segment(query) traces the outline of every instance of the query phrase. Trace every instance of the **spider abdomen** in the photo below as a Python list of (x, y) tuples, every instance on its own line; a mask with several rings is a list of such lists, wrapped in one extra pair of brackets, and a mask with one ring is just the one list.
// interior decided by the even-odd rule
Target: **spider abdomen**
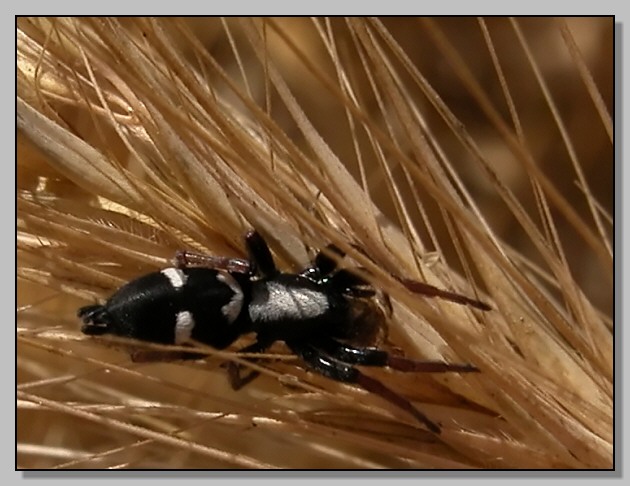
[(110, 334), (163, 344), (183, 344), (195, 340), (220, 348), (230, 345), (242, 331), (239, 320), (244, 303), (244, 295), (239, 284), (229, 273), (205, 268), (168, 268), (158, 272), (150, 273), (128, 283), (115, 292), (103, 306), (88, 306), (79, 310), (79, 315), (84, 321), (83, 332), (87, 334)]

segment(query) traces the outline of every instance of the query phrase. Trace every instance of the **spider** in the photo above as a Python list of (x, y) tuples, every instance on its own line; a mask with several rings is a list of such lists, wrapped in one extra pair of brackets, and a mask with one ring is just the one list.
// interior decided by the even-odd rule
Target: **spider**
[[(298, 273), (282, 273), (276, 266), (267, 244), (259, 233), (250, 230), (244, 238), (249, 256), (248, 260), (199, 254), (179, 251), (175, 258), (176, 266), (142, 276), (123, 285), (102, 305), (84, 306), (77, 311), (83, 322), (82, 332), (88, 335), (108, 334), (156, 343), (184, 345), (194, 340), (222, 350), (246, 333), (255, 333), (257, 341), (239, 351), (245, 353), (262, 353), (277, 341), (281, 341), (312, 370), (339, 382), (355, 384), (408, 412), (434, 433), (440, 433), (440, 426), (431, 420), (408, 400), (379, 381), (363, 373), (357, 366), (385, 367), (404, 372), (477, 372), (474, 365), (408, 359), (362, 343), (373, 342), (383, 319), (369, 302), (377, 292), (364, 279), (345, 269), (339, 269), (331, 254), (342, 257), (344, 253), (332, 245), (318, 253), (310, 265)], [(491, 309), (487, 304), (422, 283), (400, 278), (401, 282), (414, 292), (444, 298), (485, 310)], [(255, 371), (242, 378), (239, 366), (232, 363), (227, 367), (233, 389), (239, 389), (258, 375)]]

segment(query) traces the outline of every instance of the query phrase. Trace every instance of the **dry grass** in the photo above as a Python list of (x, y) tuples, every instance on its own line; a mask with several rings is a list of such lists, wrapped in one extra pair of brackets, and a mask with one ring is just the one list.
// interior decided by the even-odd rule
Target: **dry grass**
[[(612, 464), (612, 193), (612, 19), (264, 19), (20, 19), (18, 23), (18, 435), (18, 468), (609, 468)], [(244, 390), (232, 392), (219, 365), (234, 355), (214, 352), (203, 362), (132, 364), (126, 354), (80, 334), (75, 308), (105, 296), (128, 279), (164, 265), (177, 249), (190, 248), (215, 254), (243, 256), (242, 235), (249, 227), (257, 227), (270, 241), (283, 268), (297, 268), (312, 256), (312, 250), (333, 241), (373, 274), (374, 284), (391, 295), (395, 308), (389, 339), (409, 357), (471, 362), (483, 370), (475, 376), (408, 374), (371, 370), (444, 426), (440, 438), (430, 434), (406, 414), (375, 397), (304, 371), (280, 344), (260, 365), (265, 374)], [(490, 301), (494, 309), (486, 313), (409, 293), (391, 278), (391, 272)]]

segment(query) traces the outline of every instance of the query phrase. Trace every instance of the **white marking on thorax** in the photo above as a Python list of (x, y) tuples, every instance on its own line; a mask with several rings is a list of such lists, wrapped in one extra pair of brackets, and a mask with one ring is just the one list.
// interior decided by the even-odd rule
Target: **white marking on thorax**
[(317, 317), (325, 313), (329, 307), (329, 302), (327, 297), (323, 292), (311, 289), (301, 288), (292, 288), (280, 283), (269, 281), (264, 284), (266, 293), (262, 288), (255, 292), (249, 307), (249, 313), (252, 321), (299, 320)]
[(190, 311), (181, 311), (176, 315), (175, 336), (175, 344), (182, 344), (186, 343), (190, 341), (192, 332), (195, 325), (195, 321)]
[(232, 290), (234, 294), (228, 303), (222, 306), (221, 310), (224, 316), (228, 319), (229, 323), (234, 322), (238, 317), (242, 309), (244, 297), (240, 286), (233, 276), (225, 272), (217, 272), (217, 280), (226, 284)]
[(187, 276), (183, 272), (182, 270), (175, 268), (166, 268), (160, 272), (167, 277), (171, 284), (174, 289), (178, 289), (182, 288), (185, 284), (187, 280)]

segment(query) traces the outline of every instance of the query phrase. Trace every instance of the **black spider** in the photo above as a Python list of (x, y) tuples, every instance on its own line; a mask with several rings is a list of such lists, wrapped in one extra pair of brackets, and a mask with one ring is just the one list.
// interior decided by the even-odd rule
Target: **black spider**
[[(374, 347), (367, 347), (357, 343), (372, 342), (383, 320), (369, 303), (376, 292), (363, 279), (345, 269), (337, 269), (336, 261), (324, 252), (319, 252), (310, 266), (296, 274), (279, 272), (266, 243), (257, 232), (251, 231), (244, 237), (250, 260), (181, 252), (176, 256), (177, 266), (143, 276), (124, 285), (103, 304), (79, 308), (78, 315), (84, 322), (82, 332), (89, 335), (109, 334), (157, 343), (184, 345), (194, 340), (223, 350), (245, 333), (256, 333), (256, 341), (240, 352), (261, 353), (277, 341), (282, 341), (312, 369), (329, 378), (346, 383), (353, 383), (391, 402), (410, 413), (434, 433), (440, 433), (440, 427), (418, 410), (406, 399), (375, 379), (365, 374), (354, 365), (386, 367), (405, 372), (475, 372), (477, 368), (469, 364), (450, 364), (442, 362), (413, 360), (393, 355)], [(490, 308), (484, 303), (411, 280), (400, 279), (407, 287), (416, 292), (449, 299), (485, 310)], [(239, 367), (233, 364), (228, 367), (233, 388), (237, 389), (257, 376), (257, 371), (241, 378)], [(340, 250), (331, 245), (327, 252), (343, 256)]]

